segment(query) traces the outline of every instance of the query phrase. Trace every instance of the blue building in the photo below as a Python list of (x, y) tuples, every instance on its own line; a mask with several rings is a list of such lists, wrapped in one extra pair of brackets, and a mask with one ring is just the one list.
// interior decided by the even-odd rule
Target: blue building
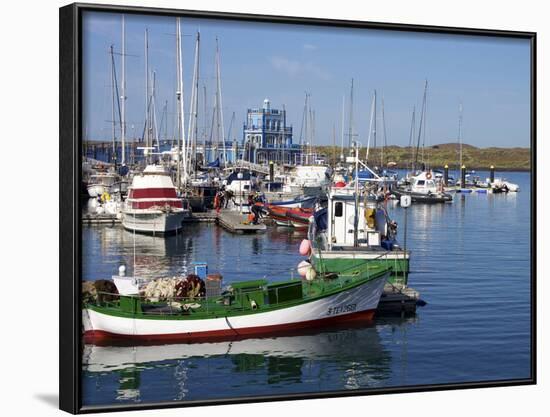
[(295, 164), (300, 159), (301, 149), (299, 145), (293, 144), (293, 133), (292, 126), (287, 126), (286, 121), (286, 110), (271, 109), (270, 102), (266, 97), (263, 103), (263, 108), (247, 109), (247, 118), (243, 128), (242, 158), (253, 163), (265, 164), (271, 161), (276, 163)]

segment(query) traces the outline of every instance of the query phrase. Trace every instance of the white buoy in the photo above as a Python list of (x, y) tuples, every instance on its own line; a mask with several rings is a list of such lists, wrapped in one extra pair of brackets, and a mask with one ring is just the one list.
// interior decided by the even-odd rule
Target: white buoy
[(126, 269), (125, 265), (121, 265), (118, 270), (119, 272), (119, 276), (124, 277), (125, 275)]
[(300, 276), (305, 277), (308, 270), (312, 268), (311, 264), (308, 262), (304, 260), (305, 261), (301, 261), (297, 266), (297, 270)]
[(312, 267), (306, 271), (306, 275), (305, 277), (307, 281), (311, 281), (315, 279), (317, 274), (316, 273), (315, 269)]

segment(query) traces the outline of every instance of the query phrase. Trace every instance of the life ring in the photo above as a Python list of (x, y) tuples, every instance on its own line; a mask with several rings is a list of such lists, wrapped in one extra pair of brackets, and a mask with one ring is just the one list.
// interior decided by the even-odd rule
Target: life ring
[(432, 179), (432, 175), (431, 172), (429, 172), (426, 174), (426, 178), (429, 180)]

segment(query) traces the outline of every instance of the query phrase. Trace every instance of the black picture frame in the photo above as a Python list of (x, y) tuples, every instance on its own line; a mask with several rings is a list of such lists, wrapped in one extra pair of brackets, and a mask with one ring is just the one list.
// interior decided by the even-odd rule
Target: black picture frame
[[(536, 125), (537, 119), (536, 78), (537, 33), (526, 32), (371, 22), (232, 13), (76, 3), (61, 7), (59, 12), (60, 76), (59, 80), (60, 102), (59, 126), (60, 132), (60, 183), (59, 293), (59, 409), (75, 414), (110, 411), (134, 410), (273, 401), (413, 392), (537, 384), (536, 349), (537, 344), (536, 325), (536, 222), (536, 173)], [(526, 379), (411, 386), (387, 388), (371, 388), (348, 392), (341, 391), (294, 395), (290, 394), (259, 397), (242, 397), (226, 400), (189, 401), (181, 402), (83, 407), (81, 400), (81, 314), (80, 310), (81, 244), (82, 235), (80, 213), (81, 146), (82, 142), (81, 127), (82, 89), (81, 81), (82, 13), (88, 11), (189, 17), (250, 22), (262, 22), (367, 29), (481, 36), (528, 39), (531, 46), (531, 101), (530, 139), (531, 151), (531, 319), (531, 377)]]

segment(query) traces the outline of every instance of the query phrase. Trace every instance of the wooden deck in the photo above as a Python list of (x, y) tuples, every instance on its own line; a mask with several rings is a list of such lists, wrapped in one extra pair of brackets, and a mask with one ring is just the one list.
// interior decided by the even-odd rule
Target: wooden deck
[(255, 225), (247, 222), (247, 215), (231, 210), (221, 210), (217, 215), (217, 223), (227, 230), (233, 233), (243, 234), (248, 233), (260, 233), (265, 232), (267, 228), (265, 224), (261, 223)]
[(102, 224), (111, 225), (120, 224), (121, 220), (116, 217), (117, 216), (106, 214), (86, 214), (82, 216), (82, 225), (97, 225)]

